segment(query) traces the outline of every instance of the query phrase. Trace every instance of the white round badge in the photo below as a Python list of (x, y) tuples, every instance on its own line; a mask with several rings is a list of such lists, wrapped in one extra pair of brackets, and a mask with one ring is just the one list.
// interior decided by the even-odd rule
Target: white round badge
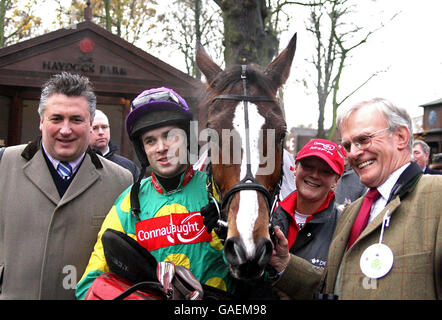
[(377, 279), (382, 277), (386, 275), (391, 269), (393, 265), (394, 259), (393, 253), (389, 247), (381, 243), (377, 243), (372, 245), (365, 250), (364, 251), (360, 259), (360, 267), (362, 272), (368, 277), (373, 279)]

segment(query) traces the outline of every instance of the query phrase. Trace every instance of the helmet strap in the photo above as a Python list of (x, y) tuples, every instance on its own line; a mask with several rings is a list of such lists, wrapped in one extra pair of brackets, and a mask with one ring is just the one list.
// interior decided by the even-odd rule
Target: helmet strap
[(141, 181), (144, 177), (146, 172), (146, 170), (149, 164), (147, 163), (143, 163), (140, 172), (140, 174), (137, 180), (133, 185), (131, 188), (130, 195), (131, 213), (139, 222), (140, 220), (140, 216), (139, 218), (140, 211), (139, 192)]

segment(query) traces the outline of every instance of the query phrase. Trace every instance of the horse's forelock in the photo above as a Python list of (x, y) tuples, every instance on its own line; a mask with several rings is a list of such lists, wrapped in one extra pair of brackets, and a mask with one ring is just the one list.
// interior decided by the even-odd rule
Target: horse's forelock
[[(238, 103), (233, 100), (219, 100), (213, 103), (212, 102), (216, 96), (229, 94), (238, 95), (242, 95), (243, 91), (241, 75), (242, 71), (241, 65), (234, 65), (218, 73), (211, 83), (208, 83), (204, 95), (201, 100), (200, 108), (205, 108), (207, 125), (209, 127), (216, 130), (221, 137), (221, 130), (225, 128), (229, 130), (232, 126), (228, 124), (233, 117), (232, 110), (226, 106), (231, 105), (235, 105)], [(247, 94), (253, 96), (258, 96), (275, 97), (276, 89), (270, 79), (259, 66), (252, 65), (248, 65), (246, 70), (247, 88)], [(280, 149), (283, 137), (286, 132), (286, 123), (284, 119), (282, 109), (278, 104), (265, 102), (266, 105), (262, 115), (267, 119), (262, 129), (275, 129), (276, 147)]]
[[(211, 103), (216, 96), (224, 94), (234, 94), (241, 95), (243, 94), (241, 74), (242, 70), (240, 65), (234, 65), (218, 73), (211, 83), (207, 84), (207, 87), (204, 93), (200, 100), (201, 101), (200, 108), (207, 108), (205, 109), (215, 108), (220, 104), (224, 105), (233, 102), (219, 101), (216, 103)], [(246, 72), (248, 94), (251, 95), (251, 87), (259, 93), (253, 95), (255, 95), (274, 97), (278, 88), (272, 83), (271, 78), (266, 75), (263, 69), (256, 65), (248, 65)], [(279, 105), (276, 104), (266, 112), (272, 113), (271, 121), (275, 128), (283, 128), (285, 132), (285, 122)]]
[[(242, 81), (241, 76), (242, 72), (241, 65), (234, 65), (219, 73), (214, 79), (210, 85), (211, 89), (218, 94), (231, 93), (232, 88)], [(246, 74), (247, 82), (248, 87), (256, 86), (260, 90), (262, 95), (270, 96), (274, 96), (277, 89), (270, 79), (259, 66), (252, 65), (248, 65), (246, 70)]]

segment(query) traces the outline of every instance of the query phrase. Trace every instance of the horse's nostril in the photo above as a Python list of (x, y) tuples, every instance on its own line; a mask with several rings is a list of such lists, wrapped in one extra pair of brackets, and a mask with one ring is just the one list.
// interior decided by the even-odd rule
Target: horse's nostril
[(241, 240), (237, 237), (232, 237), (228, 239), (227, 239), (225, 243), (224, 250), (225, 256), (228, 262), (232, 265), (236, 266), (241, 265), (247, 262), (247, 256), (245, 248), (243, 245)]
[(258, 265), (258, 266), (262, 267), (266, 266), (269, 262), (271, 258), (273, 249), (273, 246), (270, 240), (266, 239), (262, 239), (258, 242), (255, 253), (255, 257), (254, 259)]
[(242, 240), (238, 237), (232, 237), (226, 240), (224, 250), (225, 256), (230, 266), (231, 273), (235, 278), (242, 279), (258, 279), (263, 274), (265, 267), (271, 258), (273, 246), (270, 240), (266, 239), (261, 239), (256, 245), (253, 256), (249, 257), (246, 252), (246, 248)]
[(231, 266), (242, 266), (246, 264), (248, 265), (248, 269), (252, 265), (262, 268), (266, 266), (270, 260), (272, 255), (273, 246), (270, 240), (266, 239), (261, 239), (256, 246), (256, 248), (253, 257), (247, 257), (246, 249), (243, 243), (239, 237), (232, 237), (227, 239), (225, 243), (224, 251), (226, 259)]

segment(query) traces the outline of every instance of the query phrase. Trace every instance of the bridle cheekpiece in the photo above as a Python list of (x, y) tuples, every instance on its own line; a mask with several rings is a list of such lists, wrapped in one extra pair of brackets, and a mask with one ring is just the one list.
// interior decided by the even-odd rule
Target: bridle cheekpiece
[[(240, 101), (244, 102), (244, 108), (245, 130), (246, 140), (245, 144), (246, 148), (246, 153), (247, 169), (245, 177), (226, 192), (226, 193), (223, 197), (216, 183), (214, 183), (211, 169), (211, 164), (209, 164), (207, 180), (207, 188), (209, 195), (209, 200), (213, 200), (216, 206), (219, 216), (218, 223), (219, 227), (227, 227), (227, 223), (222, 217), (221, 212), (228, 209), (231, 201), (235, 193), (246, 190), (254, 190), (260, 192), (265, 198), (269, 212), (270, 217), (275, 208), (278, 198), (282, 177), (281, 178), (274, 191), (272, 196), (266, 188), (256, 180), (251, 171), (250, 141), (249, 134), (249, 119), (248, 102), (275, 102), (275, 98), (266, 96), (251, 96), (247, 95), (247, 77), (246, 75), (247, 65), (241, 65), (241, 77), (243, 88), (243, 95), (233, 95), (229, 94), (217, 95), (212, 99), (211, 104), (217, 100), (227, 100)], [(219, 196), (220, 207), (218, 204), (216, 199), (213, 194), (213, 190), (214, 186)], [(208, 151), (210, 156), (210, 147)]]

